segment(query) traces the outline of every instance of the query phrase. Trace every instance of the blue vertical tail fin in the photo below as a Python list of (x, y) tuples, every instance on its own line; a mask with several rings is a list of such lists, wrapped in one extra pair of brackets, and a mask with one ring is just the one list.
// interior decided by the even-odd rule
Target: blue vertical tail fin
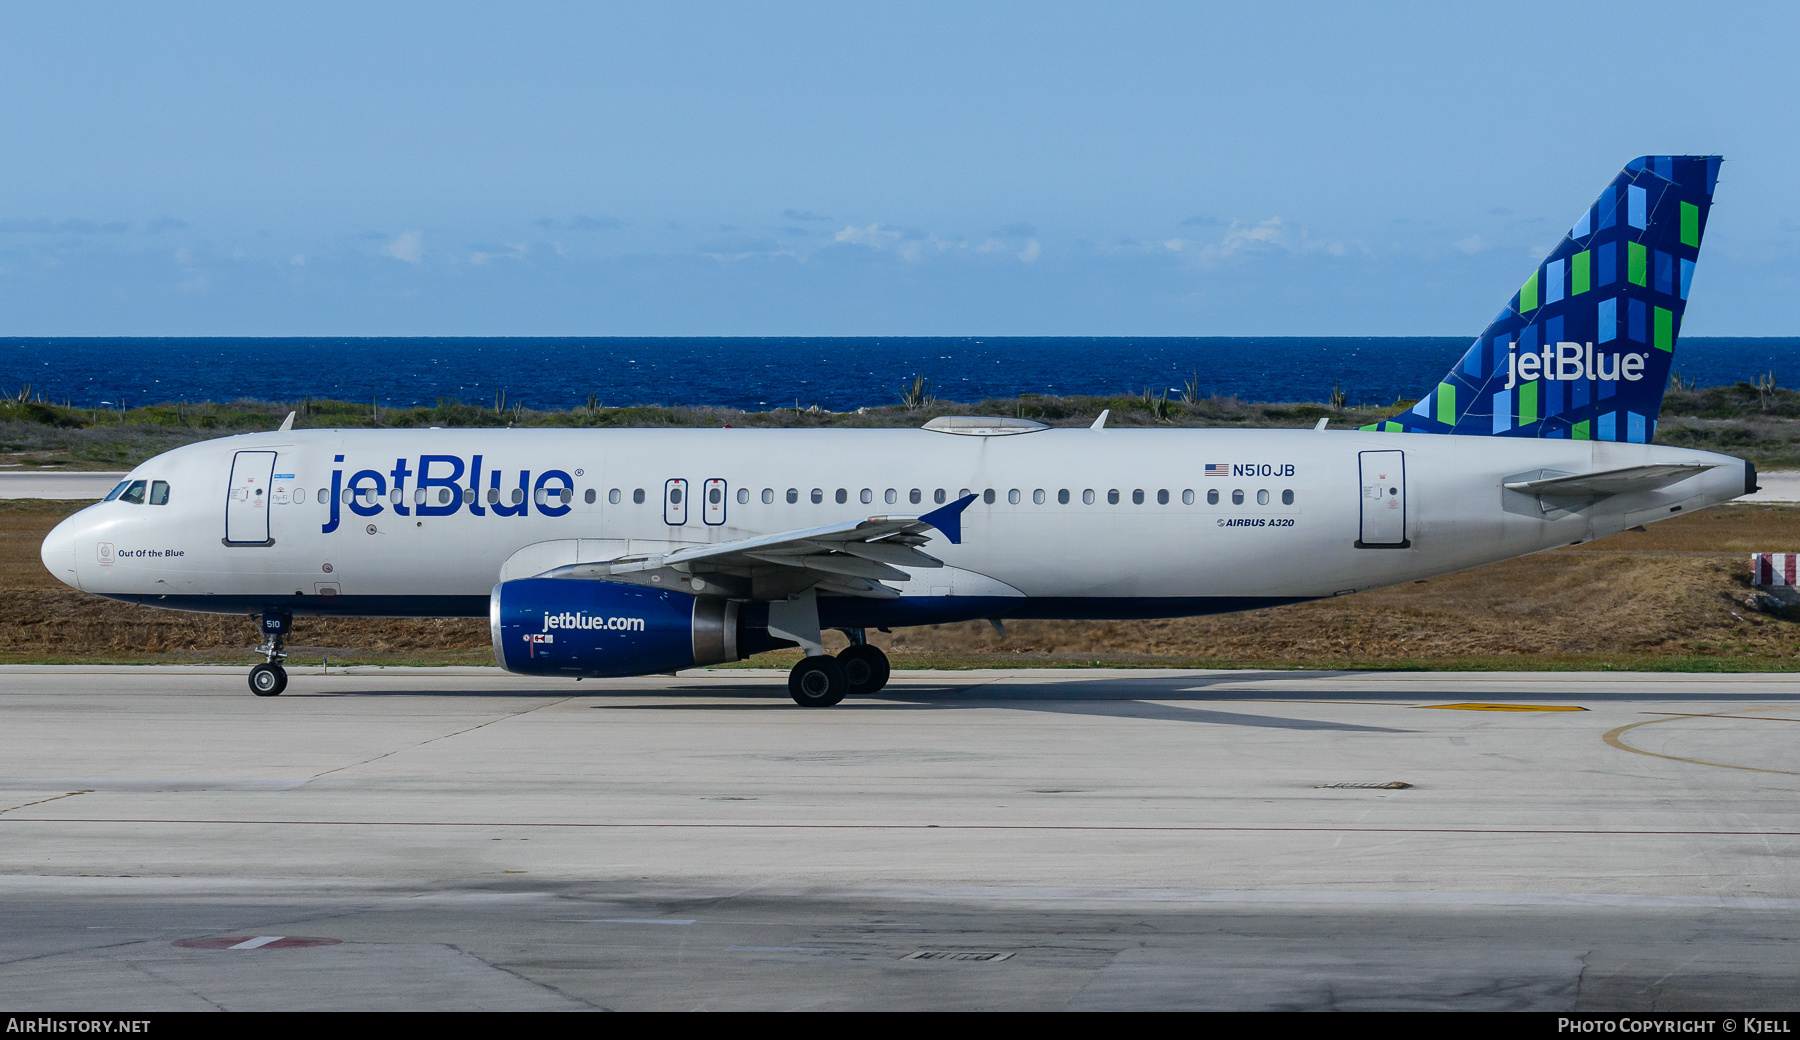
[(1646, 156), (1633, 160), (1604, 190), (1449, 373), (1410, 410), (1362, 429), (1415, 432), (1647, 442), (1653, 437), (1721, 162), (1718, 156)]

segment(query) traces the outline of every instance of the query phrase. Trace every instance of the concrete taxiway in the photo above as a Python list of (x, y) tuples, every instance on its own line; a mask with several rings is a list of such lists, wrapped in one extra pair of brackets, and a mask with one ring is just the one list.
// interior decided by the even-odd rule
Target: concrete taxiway
[(1800, 940), (1800, 682), (1785, 676), (1102, 671), (902, 672), (883, 693), (822, 711), (794, 707), (777, 672), (724, 672), (576, 683), (526, 679), (481, 669), (298, 670), (281, 698), (252, 698), (240, 669), (9, 666), (0, 669), (0, 997), (7, 1009), (396, 1008), (1128, 1008), (1795, 1009)]

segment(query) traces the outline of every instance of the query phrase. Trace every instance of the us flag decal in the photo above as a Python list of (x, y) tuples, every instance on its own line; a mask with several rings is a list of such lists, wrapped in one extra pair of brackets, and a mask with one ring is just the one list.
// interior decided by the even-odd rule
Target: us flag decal
[(1226, 477), (1230, 475), (1230, 468), (1229, 464), (1205, 464), (1205, 476), (1210, 477)]

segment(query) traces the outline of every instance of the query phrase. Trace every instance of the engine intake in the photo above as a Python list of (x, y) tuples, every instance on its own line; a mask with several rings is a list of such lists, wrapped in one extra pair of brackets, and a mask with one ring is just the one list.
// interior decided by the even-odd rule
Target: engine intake
[(787, 642), (771, 640), (766, 629), (767, 606), (616, 582), (555, 578), (526, 578), (503, 582), (494, 588), (490, 602), (490, 630), (497, 662), (504, 669), (521, 674), (608, 677), (642, 675), (733, 661)]

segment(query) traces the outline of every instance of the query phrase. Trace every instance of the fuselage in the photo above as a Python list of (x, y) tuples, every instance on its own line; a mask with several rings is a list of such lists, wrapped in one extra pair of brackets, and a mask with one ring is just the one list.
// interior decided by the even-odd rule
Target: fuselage
[[(111, 499), (71, 515), (44, 541), (43, 562), (60, 580), (90, 593), (157, 606), (214, 612), (413, 616), (485, 616), (494, 584), (557, 566), (803, 529), (861, 517), (923, 514), (968, 492), (979, 496), (963, 514), (960, 544), (934, 538), (927, 550), (948, 566), (912, 572), (895, 600), (819, 597), (824, 625), (915, 625), (976, 617), (1144, 617), (1192, 615), (1336, 595), (1405, 582), (1599, 537), (1745, 494), (1747, 465), (1727, 456), (1643, 444), (1337, 431), (1058, 429), (1003, 436), (968, 436), (920, 430), (663, 430), (435, 429), (398, 431), (316, 430), (244, 435), (185, 446), (144, 462), (127, 481), (167, 482), (162, 504)], [(1674, 461), (1713, 467), (1663, 489), (1607, 497), (1579, 509), (1546, 510), (1536, 498), (1503, 488), (1510, 481)]]

